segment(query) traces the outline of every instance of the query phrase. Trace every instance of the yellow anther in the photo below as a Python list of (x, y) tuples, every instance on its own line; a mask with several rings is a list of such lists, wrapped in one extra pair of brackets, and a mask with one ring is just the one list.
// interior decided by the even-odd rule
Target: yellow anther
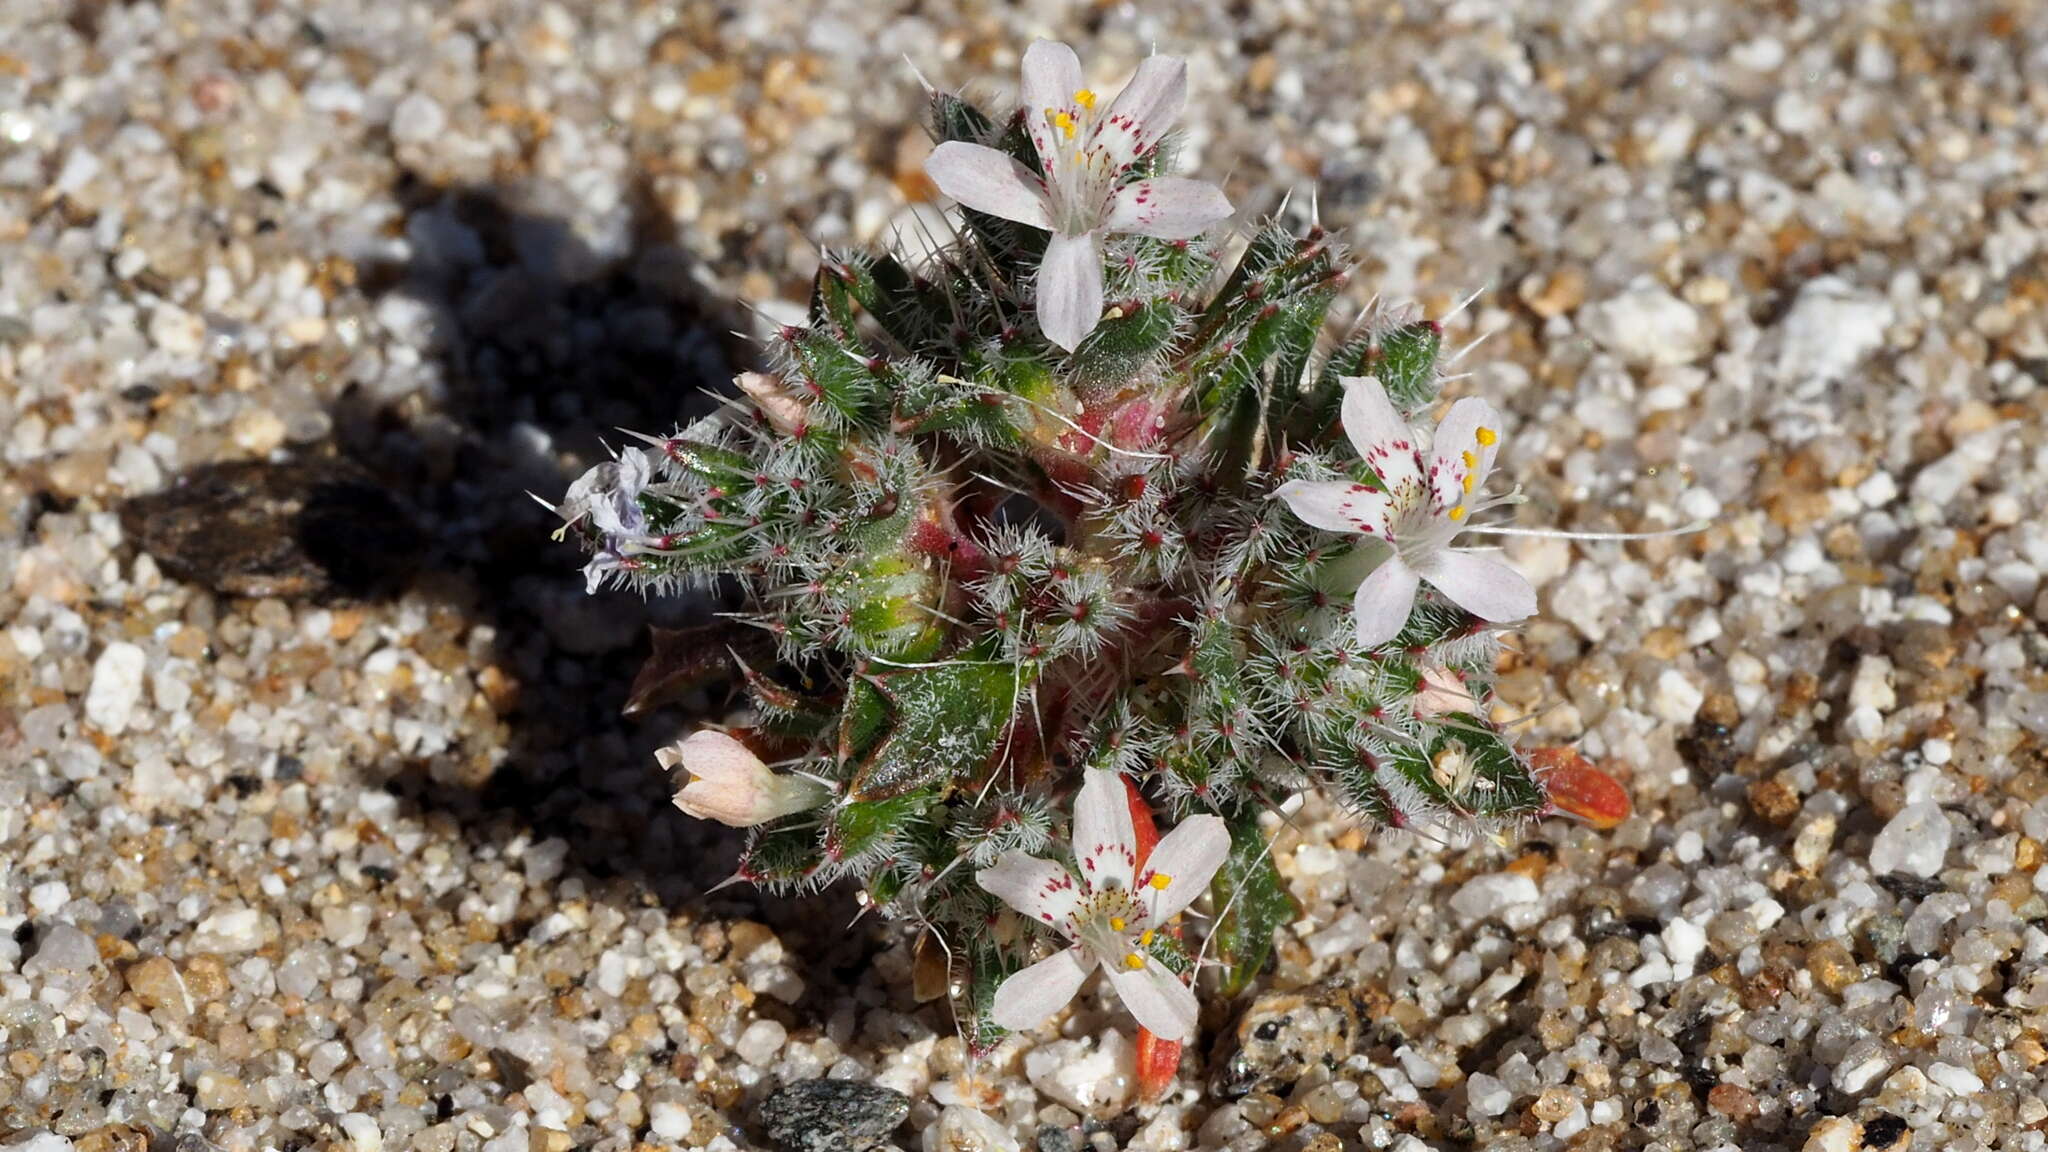
[(1171, 877), (1162, 873), (1154, 873), (1149, 881), (1150, 886), (1156, 890), (1165, 890), (1171, 882)]
[(1468, 472), (1463, 477), (1461, 483), (1463, 491), (1467, 493), (1472, 492), (1474, 488), (1475, 474)]
[(1464, 465), (1467, 469), (1475, 469), (1478, 463), (1476, 455), (1468, 450), (1461, 453), (1461, 458)]
[(1125, 957), (1125, 966), (1132, 970), (1142, 969), (1145, 965), (1145, 959), (1140, 953), (1132, 952)]
[(1462, 520), (1466, 513), (1466, 509), (1461, 505), (1450, 508), (1446, 514), (1451, 520), (1456, 521)]
[(1149, 947), (1153, 940), (1156, 933), (1152, 930), (1147, 930), (1140, 937), (1140, 945)]
[(1498, 435), (1495, 430), (1483, 426), (1478, 428), (1475, 433), (1475, 438), (1480, 445), (1489, 447), (1497, 443)]
[(1097, 101), (1097, 94), (1092, 90), (1084, 88), (1076, 91), (1073, 95), (1074, 102), (1083, 109), (1092, 111)]
[(1076, 123), (1072, 115), (1064, 111), (1060, 111), (1054, 114), (1053, 121), (1054, 125), (1061, 130), (1068, 139), (1074, 138), (1076, 134)]
[(1110, 920), (1110, 925), (1113, 930), (1120, 931), (1124, 930), (1126, 926), (1126, 921), (1120, 917), (1112, 917)]

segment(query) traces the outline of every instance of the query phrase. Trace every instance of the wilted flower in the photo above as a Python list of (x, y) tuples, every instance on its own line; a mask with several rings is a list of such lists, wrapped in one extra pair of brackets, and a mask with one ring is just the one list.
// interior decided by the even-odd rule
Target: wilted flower
[(1478, 705), (1461, 674), (1440, 664), (1427, 664), (1422, 667), (1419, 688), (1414, 698), (1414, 708), (1418, 716), (1429, 717), (1451, 713), (1472, 713)]
[(688, 778), (673, 800), (678, 808), (694, 817), (714, 820), (735, 827), (749, 827), (821, 806), (831, 795), (829, 787), (805, 776), (777, 774), (740, 741), (725, 733), (702, 729), (675, 745), (658, 750), (655, 757), (665, 770), (681, 765)]
[(755, 403), (772, 428), (785, 435), (794, 434), (808, 422), (808, 406), (796, 396), (776, 376), (750, 371), (739, 373), (735, 380), (737, 387)]
[(1359, 586), (1353, 605), (1359, 643), (1371, 648), (1395, 639), (1406, 622), (1421, 582), (1426, 581), (1469, 613), (1492, 622), (1508, 622), (1532, 615), (1536, 608), (1534, 589), (1518, 571), (1493, 554), (1450, 548), (1471, 515), (1498, 503), (1477, 498), (1497, 454), (1501, 423), (1495, 408), (1477, 397), (1457, 400), (1438, 424), (1425, 461), (1422, 435), (1402, 420), (1377, 377), (1346, 378), (1341, 420), (1353, 446), (1378, 479), (1378, 486), (1346, 481), (1290, 481), (1275, 492), (1303, 522), (1326, 530), (1367, 535), (1385, 545), (1383, 558)]
[(1105, 109), (1085, 83), (1079, 59), (1067, 44), (1041, 40), (1031, 44), (1022, 61), (1023, 119), (1040, 161), (1043, 177), (998, 149), (961, 141), (940, 143), (925, 166), (938, 188), (970, 209), (1050, 232), (1036, 285), (1040, 329), (1055, 344), (1071, 352), (1099, 324), (1103, 305), (1103, 236), (1121, 233), (1173, 240), (1194, 236), (1231, 214), (1231, 205), (1214, 184), (1176, 177), (1137, 178), (1136, 167), (1157, 145), (1186, 102), (1186, 67), (1179, 57), (1153, 56), (1144, 61), (1123, 91)]
[(1230, 836), (1221, 818), (1204, 814), (1188, 818), (1157, 843), (1141, 871), (1137, 866), (1137, 843), (1126, 792), (1116, 772), (1089, 769), (1075, 804), (1072, 844), (1083, 874), (1077, 878), (1058, 863), (1013, 851), (976, 875), (981, 886), (1029, 918), (1052, 926), (1071, 942), (1068, 948), (1009, 977), (996, 992), (990, 1017), (1000, 1026), (1013, 1030), (1034, 1028), (1071, 1000), (1090, 971), (1100, 964), (1138, 1023), (1165, 1041), (1186, 1042), (1194, 1038), (1198, 1014), (1197, 999), (1180, 977), (1147, 951), (1157, 931), (1203, 892), (1229, 852)]

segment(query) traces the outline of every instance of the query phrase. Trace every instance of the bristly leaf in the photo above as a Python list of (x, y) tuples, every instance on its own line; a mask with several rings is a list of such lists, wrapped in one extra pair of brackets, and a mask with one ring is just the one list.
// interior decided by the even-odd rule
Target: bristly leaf
[(853, 782), (852, 795), (861, 800), (885, 799), (917, 789), (980, 776), (1013, 714), (1019, 689), (1029, 684), (1036, 670), (992, 660), (993, 644), (986, 644), (940, 665), (870, 673), (864, 681), (886, 700), (887, 715), (881, 740), (867, 754)]
[(1231, 839), (1231, 852), (1212, 884), (1212, 897), (1221, 914), (1211, 933), (1217, 956), (1225, 966), (1223, 995), (1236, 996), (1258, 974), (1273, 952), (1275, 935), (1299, 913), (1273, 864), (1267, 838), (1259, 826), (1257, 805), (1246, 803), (1228, 817)]
[(1437, 363), (1442, 347), (1442, 330), (1435, 322), (1422, 321), (1402, 325), (1380, 336), (1378, 353), (1370, 365), (1370, 374), (1378, 377), (1395, 406), (1405, 412), (1414, 412), (1435, 401), (1441, 386)]

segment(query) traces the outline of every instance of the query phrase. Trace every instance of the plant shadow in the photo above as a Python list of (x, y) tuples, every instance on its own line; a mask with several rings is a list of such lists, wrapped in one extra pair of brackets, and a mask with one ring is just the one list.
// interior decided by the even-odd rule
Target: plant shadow
[(413, 389), (393, 399), (352, 384), (331, 407), (329, 441), (290, 459), (206, 465), (122, 509), (124, 526), (170, 575), (230, 595), (372, 603), (413, 596), (459, 616), (498, 728), (484, 753), (394, 759), (369, 770), (369, 783), (389, 789), (418, 820), (453, 820), (473, 845), (560, 840), (566, 847), (563, 874), (624, 907), (652, 905), (693, 917), (748, 917), (768, 922), (809, 965), (849, 973), (881, 944), (872, 933), (844, 933), (844, 905), (834, 897), (785, 901), (741, 885), (717, 889), (738, 860), (739, 833), (677, 812), (651, 752), (696, 719), (718, 716), (735, 701), (716, 687), (625, 717), (620, 713), (649, 650), (649, 631), (712, 622), (716, 593), (645, 601), (624, 591), (585, 596), (575, 547), (549, 540), (559, 522), (528, 494), (557, 499), (578, 470), (604, 458), (626, 428), (661, 433), (708, 411), (752, 355), (741, 310), (698, 286), (692, 262), (646, 180), (635, 185), (624, 253), (601, 257), (561, 218), (527, 208), (513, 189), (434, 186), (408, 178), (398, 189), (407, 258), (359, 268), (357, 283), (377, 307), (412, 313), (441, 392)]

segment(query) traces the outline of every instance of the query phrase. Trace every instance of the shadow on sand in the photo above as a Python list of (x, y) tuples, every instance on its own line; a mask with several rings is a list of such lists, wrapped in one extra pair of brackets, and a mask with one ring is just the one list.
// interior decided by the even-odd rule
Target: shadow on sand
[(644, 186), (634, 197), (631, 244), (620, 258), (598, 257), (559, 219), (522, 209), (507, 191), (405, 184), (399, 191), (411, 256), (404, 262), (361, 269), (363, 291), (427, 309), (443, 395), (433, 402), (422, 389), (388, 403), (352, 386), (333, 407), (331, 441), (290, 461), (229, 463), (201, 468), (122, 510), (129, 534), (173, 576), (230, 595), (368, 601), (415, 595), (459, 614), (472, 640), (488, 635), (488, 664), (507, 680), (499, 707), (503, 758), (446, 756), (378, 766), (378, 780), (422, 821), (453, 820), (474, 845), (557, 838), (567, 845), (566, 873), (622, 907), (653, 905), (689, 915), (746, 916), (770, 922), (817, 976), (855, 977), (879, 942), (875, 933), (840, 931), (853, 908), (838, 895), (800, 902), (764, 897), (745, 885), (710, 892), (735, 865), (739, 834), (678, 813), (650, 753), (699, 715), (721, 713), (730, 702), (718, 688), (625, 718), (620, 709), (649, 650), (648, 626), (675, 627), (711, 621), (714, 607), (705, 596), (646, 604), (628, 592), (585, 597), (575, 548), (548, 539), (557, 522), (526, 493), (559, 496), (577, 468), (601, 459), (622, 428), (661, 432), (706, 411), (752, 354), (738, 310), (696, 287), (690, 258)]

